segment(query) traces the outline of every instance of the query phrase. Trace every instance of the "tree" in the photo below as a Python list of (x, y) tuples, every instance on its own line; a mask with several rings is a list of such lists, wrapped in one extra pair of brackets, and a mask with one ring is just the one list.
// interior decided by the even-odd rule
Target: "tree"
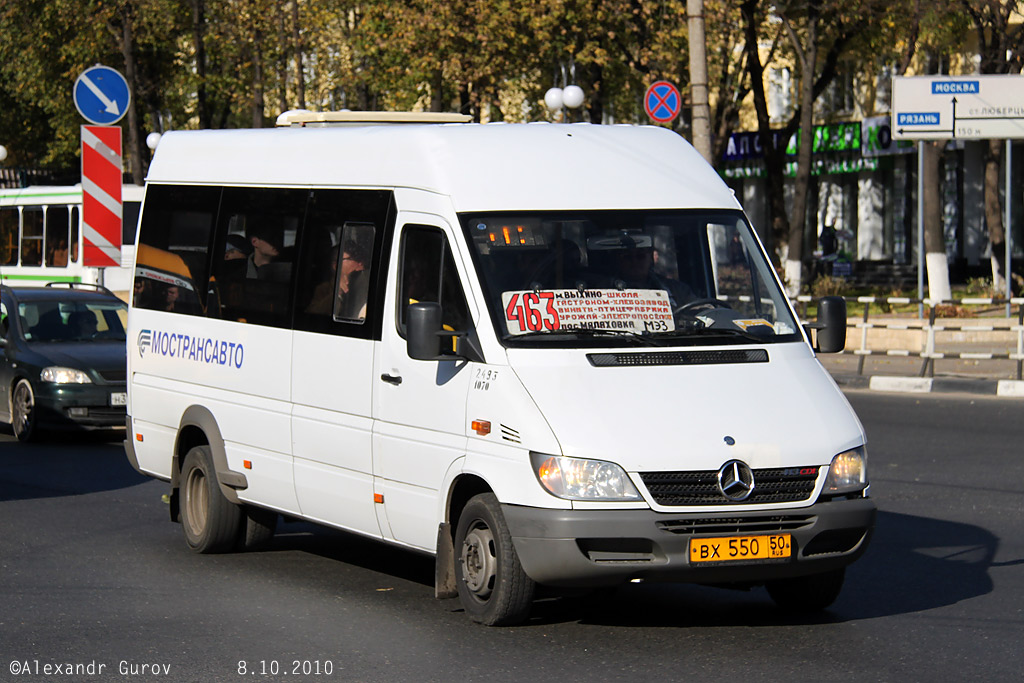
[[(793, 0), (764, 7), (759, 0), (746, 0), (741, 4), (746, 40), (747, 68), (757, 114), (759, 138), (764, 152), (770, 194), (771, 238), (777, 244), (785, 243), (785, 274), (790, 295), (799, 293), (803, 280), (807, 194), (810, 186), (812, 154), (814, 139), (814, 102), (834, 80), (840, 58), (850, 50), (855, 40), (873, 31), (889, 5), (875, 0)], [(761, 62), (760, 47), (762, 31), (770, 31), (773, 54), (784, 34), (789, 55), (797, 68), (800, 94), (799, 104), (781, 130), (773, 135), (764, 89), (764, 71), (766, 62)], [(787, 217), (784, 195), (785, 150), (796, 130), (800, 130), (797, 165), (791, 216)], [(769, 14), (776, 21), (768, 23)]]
[(728, 0), (716, 0), (705, 3), (706, 24), (716, 29), (706, 36), (710, 39), (709, 51), (712, 56), (708, 62), (709, 83), (713, 83), (714, 109), (711, 116), (712, 133), (712, 164), (716, 163), (724, 156), (729, 140), (730, 133), (737, 128), (742, 104), (751, 89), (745, 62), (743, 19), (738, 7)]
[[(78, 75), (91, 65), (102, 63), (128, 73), (134, 106), (147, 112), (142, 115), (131, 114), (120, 125), (125, 128), (129, 141), (126, 158), (140, 182), (148, 160), (148, 152), (138, 142), (147, 126), (147, 116), (163, 108), (163, 85), (174, 65), (175, 43), (179, 31), (177, 6), (156, 0), (27, 0), (17, 3), (6, 3), (0, 14), (0, 29), (6, 37), (0, 44), (0, 82), (6, 83), (7, 95), (19, 110), (30, 112), (16, 129), (0, 129), (0, 134), (10, 137), (20, 163), (61, 168), (77, 168), (80, 144), (79, 126), (84, 123), (73, 104), (71, 87)], [(23, 130), (37, 130), (45, 126), (51, 132), (45, 139), (23, 134)]]
[[(1024, 62), (1024, 26), (1019, 2), (1004, 0), (961, 0), (960, 4), (969, 17), (978, 43), (979, 69), (982, 74), (1002, 74), (1019, 73)], [(988, 141), (987, 152), (985, 157), (984, 192), (984, 214), (988, 231), (993, 287), (998, 292), (1005, 292), (1006, 282), (1002, 256), (1005, 250), (1005, 232), (999, 198), (999, 172), (1002, 161), (1003, 140), (993, 139)], [(1011, 21), (1016, 16), (1017, 21)]]
[[(936, 7), (932, 3), (922, 4), (921, 0), (914, 0), (900, 9), (907, 19), (904, 23), (906, 31), (902, 40), (896, 42), (894, 54), (896, 58), (896, 75), (901, 76), (907, 72), (917, 55), (923, 55), (922, 71), (927, 74), (936, 74), (948, 68), (950, 53), (960, 49), (963, 43), (963, 16), (944, 7)], [(919, 145), (921, 176), (920, 180), (922, 212), (921, 221), (925, 251), (923, 255), (927, 271), (928, 285), (928, 297), (935, 300), (947, 300), (951, 298), (948, 262), (942, 221), (940, 164), (942, 143), (929, 141)]]

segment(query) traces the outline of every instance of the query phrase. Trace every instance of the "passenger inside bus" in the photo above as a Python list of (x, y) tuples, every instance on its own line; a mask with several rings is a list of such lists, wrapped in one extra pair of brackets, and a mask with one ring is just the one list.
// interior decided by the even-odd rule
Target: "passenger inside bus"
[(64, 267), (68, 265), (68, 259), (69, 251), (66, 239), (59, 238), (51, 240), (48, 244), (47, 248), (46, 265), (57, 267)]
[[(267, 279), (265, 275), (261, 276), (260, 271), (264, 267), (276, 262), (283, 247), (281, 236), (281, 230), (274, 227), (266, 217), (250, 216), (246, 235), (252, 248), (247, 261), (246, 278)], [(229, 259), (226, 253), (225, 260)]]
[(369, 280), (367, 271), (368, 255), (365, 249), (353, 240), (348, 240), (340, 248), (342, 258), (338, 259), (339, 246), (334, 246), (331, 251), (330, 271), (329, 278), (317, 284), (306, 312), (322, 314), (332, 313), (335, 319), (364, 320), (366, 315), (366, 304)]

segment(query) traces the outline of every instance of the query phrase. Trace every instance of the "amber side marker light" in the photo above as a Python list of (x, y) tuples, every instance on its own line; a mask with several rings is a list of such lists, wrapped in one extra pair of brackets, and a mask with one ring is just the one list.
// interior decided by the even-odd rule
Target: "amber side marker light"
[(383, 494), (378, 493), (374, 493), (373, 496), (374, 503), (379, 504), (383, 504), (384, 500), (384, 498)]
[(143, 442), (143, 435), (140, 433), (136, 433), (135, 437), (138, 442)]
[(471, 423), (471, 429), (479, 435), (484, 436), (488, 435), (491, 430), (491, 425), (489, 421), (481, 420), (473, 420)]
[(246, 469), (252, 469), (252, 462), (249, 460), (243, 460), (243, 467)]

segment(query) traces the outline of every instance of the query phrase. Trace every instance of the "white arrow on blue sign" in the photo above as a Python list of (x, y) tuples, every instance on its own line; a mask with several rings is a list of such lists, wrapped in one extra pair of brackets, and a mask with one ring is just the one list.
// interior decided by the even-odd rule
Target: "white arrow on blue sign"
[(81, 115), (89, 122), (96, 125), (110, 125), (119, 121), (127, 111), (130, 100), (130, 93), (127, 81), (118, 71), (106, 66), (97, 65), (85, 70), (75, 81), (73, 92), (75, 106)]

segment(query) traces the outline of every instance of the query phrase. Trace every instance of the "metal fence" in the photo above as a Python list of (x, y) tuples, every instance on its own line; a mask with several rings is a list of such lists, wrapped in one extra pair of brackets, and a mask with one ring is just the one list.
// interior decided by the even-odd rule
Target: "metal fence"
[[(919, 299), (903, 297), (880, 297), (865, 296), (844, 298), (848, 304), (864, 305), (860, 320), (848, 323), (848, 345), (844, 353), (851, 353), (859, 357), (858, 374), (863, 374), (866, 357), (875, 355), (921, 358), (919, 377), (934, 377), (936, 360), (947, 359), (976, 360), (1008, 360), (1016, 362), (1016, 379), (1021, 380), (1024, 367), (1024, 299), (966, 298), (954, 300)], [(882, 307), (908, 306), (917, 304), (928, 313), (924, 315), (880, 319), (876, 316), (887, 313)], [(908, 333), (900, 343), (869, 344), (869, 330), (899, 331)], [(975, 317), (977, 313), (991, 312), (1000, 306), (1011, 312), (1011, 316), (995, 317)], [(804, 294), (795, 299), (805, 319), (808, 305), (813, 298)], [(859, 346), (851, 349), (849, 330), (859, 330)], [(965, 347), (983, 345), (997, 350), (965, 350)], [(955, 309), (957, 318), (949, 318), (942, 315), (950, 307)], [(978, 307), (973, 316), (961, 317), (963, 310)], [(911, 344), (911, 333), (917, 333), (919, 344)], [(984, 343), (977, 340), (981, 335), (987, 335)], [(1016, 316), (1012, 314), (1012, 307), (1016, 307)]]

